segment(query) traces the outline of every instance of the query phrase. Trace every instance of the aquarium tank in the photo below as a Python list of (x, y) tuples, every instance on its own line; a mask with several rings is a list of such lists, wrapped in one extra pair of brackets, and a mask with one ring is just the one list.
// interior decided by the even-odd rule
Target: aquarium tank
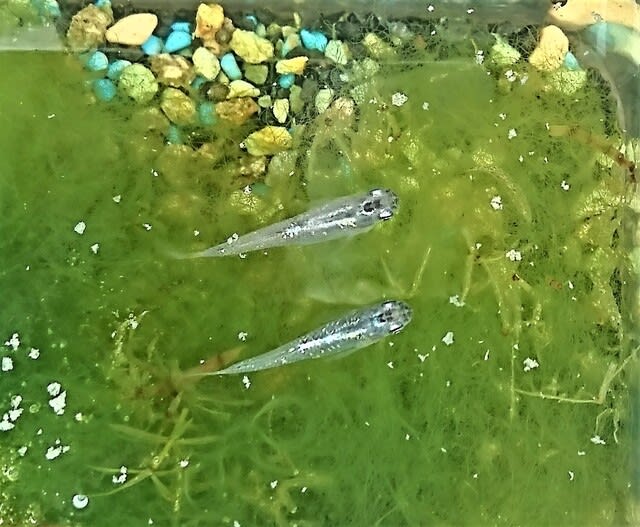
[(638, 378), (640, 302), (640, 201), (636, 168), (640, 130), (640, 8), (634, 0), (326, 0), (205, 1), (189, 0), (0, 0), (0, 526), (330, 527), (469, 526), (632, 526), (640, 522), (640, 385)]

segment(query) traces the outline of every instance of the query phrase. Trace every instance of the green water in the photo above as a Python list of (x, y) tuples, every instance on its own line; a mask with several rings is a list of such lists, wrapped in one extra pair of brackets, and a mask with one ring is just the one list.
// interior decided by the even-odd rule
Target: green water
[[(303, 135), (296, 154), (281, 155), (270, 167), (264, 191), (244, 198), (232, 149), (250, 129), (222, 131), (214, 160), (180, 147), (165, 148), (161, 133), (133, 108), (92, 104), (84, 89), (85, 75), (71, 56), (0, 54), (0, 197), (3, 211), (0, 226), (0, 338), (19, 333), (20, 348), (2, 350), (14, 368), (0, 374), (0, 414), (11, 409), (11, 396), (20, 395), (23, 411), (12, 430), (0, 433), (0, 516), (6, 524), (91, 525), (370, 525), (619, 525), (628, 522), (630, 444), (627, 431), (625, 352), (616, 299), (616, 270), (625, 267), (616, 243), (623, 179), (595, 162), (602, 157), (589, 145), (563, 137), (550, 139), (545, 124), (576, 124), (600, 134), (612, 123), (599, 92), (586, 90), (570, 97), (541, 91), (542, 80), (534, 75), (505, 92), (472, 58), (449, 64), (390, 65), (365, 86), (356, 134), (345, 120), (317, 120), (312, 140)], [(168, 249), (206, 246), (304, 209), (310, 201), (385, 185), (400, 195), (400, 214), (367, 235), (326, 245), (279, 249), (242, 258), (175, 262), (165, 256)], [(358, 306), (384, 298), (403, 298), (415, 308), (414, 322), (401, 334), (338, 361), (315, 361), (251, 375), (248, 389), (239, 376), (191, 381), (179, 373), (241, 344), (243, 357), (264, 352)], [(54, 414), (46, 387), (54, 381), (68, 393), (63, 415)], [(71, 504), (74, 494), (89, 494), (89, 506), (78, 511)], [(400, 108), (389, 103), (397, 90), (409, 97)], [(539, 367), (524, 372), (526, 358), (538, 360)], [(543, 399), (523, 392), (540, 393), (574, 401)], [(47, 460), (47, 448), (70, 447)], [(114, 483), (124, 465), (128, 481)], [(41, 352), (37, 360), (27, 356), (32, 346)], [(82, 235), (73, 231), (81, 220), (87, 227)], [(465, 303), (460, 308), (449, 300), (454, 294)], [(502, 210), (490, 205), (500, 195)], [(452, 331), (451, 346), (441, 340)]]

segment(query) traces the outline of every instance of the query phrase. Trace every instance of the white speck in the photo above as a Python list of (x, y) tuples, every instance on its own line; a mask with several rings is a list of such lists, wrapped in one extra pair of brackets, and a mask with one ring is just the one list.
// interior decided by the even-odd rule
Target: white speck
[(84, 418), (83, 414), (80, 412), (79, 412), (74, 415), (75, 422), (82, 422)]
[(95, 254), (97, 254), (99, 249), (99, 245), (98, 243), (94, 243), (94, 244), (90, 246), (91, 251)]
[(246, 185), (243, 189), (243, 193), (246, 195), (250, 195), (252, 192), (251, 186), (250, 185)]
[(18, 333), (13, 333), (10, 339), (4, 342), (4, 345), (12, 348), (13, 352), (17, 350), (20, 344), (20, 340), (19, 335)]
[(593, 444), (600, 445), (604, 445), (607, 443), (598, 435), (594, 435), (594, 436), (590, 438), (590, 440)]
[(248, 333), (243, 331), (240, 331), (237, 336), (237, 337), (240, 341), (245, 342), (248, 335)]
[(179, 465), (181, 468), (185, 468), (189, 465), (189, 461), (188, 459), (184, 459), (179, 461)]
[(69, 451), (70, 447), (67, 445), (62, 445), (60, 439), (57, 439), (53, 446), (48, 447), (44, 457), (48, 460), (52, 460)]
[(40, 354), (40, 353), (39, 349), (33, 348), (31, 348), (28, 354), (28, 357), (34, 360), (36, 360), (39, 358)]
[(521, 85), (524, 85), (528, 80), (529, 76), (527, 74), (523, 74), (520, 80)]
[(499, 116), (501, 120), (505, 120), (507, 116), (507, 114), (503, 112), (497, 115)]
[(62, 388), (60, 383), (56, 382), (53, 382), (48, 385), (47, 386), (47, 392), (53, 397), (54, 397), (60, 394)]
[(573, 481), (574, 480), (575, 474), (573, 471), (568, 471), (569, 479), (569, 481)]
[(47, 117), (47, 119), (51, 119), (57, 116), (56, 115), (55, 113), (51, 113), (53, 114), (48, 114)]
[(584, 451), (578, 451), (577, 454), (579, 456), (585, 456), (586, 454), (586, 452)]
[(440, 448), (441, 452), (446, 453), (447, 453), (447, 452), (446, 448), (442, 447)]
[(475, 473), (472, 475), (473, 479), (478, 479), (478, 475), (479, 474)]
[(158, 177), (159, 175), (159, 174), (156, 170), (152, 168), (151, 171), (152, 176), (154, 177)]
[(469, 8), (465, 11), (469, 14), (475, 13), (474, 12), (475, 10), (473, 8)]
[(513, 128), (512, 128), (508, 131), (508, 135), (507, 136), (509, 140), (515, 138), (517, 135), (517, 131)]
[(483, 64), (484, 60), (485, 59), (483, 50), (477, 50), (475, 54), (475, 59), (476, 63), (480, 65)]
[(66, 391), (62, 391), (58, 396), (53, 398), (48, 402), (49, 406), (53, 409), (56, 415), (63, 415), (65, 410), (66, 402)]
[(18, 408), (10, 410), (9, 409), (8, 416), (10, 421), (12, 422), (16, 422), (18, 418), (22, 415), (24, 409), (22, 408)]
[(565, 191), (567, 191), (570, 189), (570, 185), (568, 184), (566, 180), (562, 180), (561, 185), (560, 183), (561, 188)]
[(392, 143), (394, 139), (394, 137), (392, 136), (388, 136), (387, 141), (389, 142), (387, 143)]
[(306, 486), (305, 486), (301, 488), (301, 493), (306, 493), (307, 489), (308, 490)]
[(119, 475), (115, 476), (117, 475), (112, 476), (112, 482), (115, 484), (122, 484), (126, 482), (127, 478), (127, 472), (128, 470), (126, 466), (121, 466)]
[(250, 389), (248, 388), (252, 385), (251, 384), (249, 377), (246, 375), (244, 375), (242, 379), (242, 382), (245, 387), (245, 389)]
[(520, 251), (513, 249), (511, 249), (505, 253), (505, 255), (509, 260), (513, 262), (522, 260), (522, 255)]
[(119, 203), (121, 202), (122, 196), (119, 194), (114, 196), (113, 195), (112, 199), (115, 203)]
[(501, 196), (493, 196), (490, 202), (491, 207), (495, 210), (502, 210), (503, 206)]
[(425, 102), (427, 101), (423, 102), (422, 107), (423, 110), (428, 111), (430, 107), (429, 102)]
[(387, 363), (387, 366), (391, 369), (393, 369), (394, 368), (393, 361), (391, 361)]
[(405, 436), (405, 440), (409, 440), (411, 436), (409, 436), (411, 435), (407, 433)]
[(513, 82), (516, 80), (517, 76), (517, 74), (512, 70), (510, 69), (505, 72), (505, 76), (509, 82)]
[(435, 8), (432, 4), (428, 5), (427, 10), (427, 11), (432, 12), (436, 9)]
[(270, 484), (271, 488), (274, 489), (276, 488), (278, 484), (278, 480), (273, 480), (275, 481), (271, 481)]
[(572, 281), (568, 281), (567, 284), (569, 288), (569, 289), (573, 290), (574, 288), (574, 283), (573, 285)]
[(150, 231), (152, 229), (152, 225), (148, 223), (145, 223), (142, 225), (145, 230)]
[(13, 361), (11, 357), (2, 357), (1, 362), (1, 366), (0, 368), (2, 372), (12, 371), (13, 367)]
[(77, 494), (72, 497), (72, 505), (77, 509), (82, 509), (86, 508), (89, 502), (89, 500), (88, 496), (81, 494)]
[(0, 431), (4, 432), (12, 429), (16, 426), (9, 420), (9, 417), (7, 413), (5, 413), (0, 421)]
[(77, 234), (81, 235), (85, 232), (86, 226), (85, 222), (84, 221), (80, 221), (75, 225), (74, 230)]
[(233, 527), (241, 527), (241, 524), (236, 520), (234, 520), (233, 525)]
[(227, 244), (231, 244), (238, 240), (239, 237), (237, 233), (233, 233), (227, 240)]
[(460, 300), (460, 299), (459, 295), (453, 295), (449, 297), (449, 303), (452, 304), (457, 307), (462, 307), (465, 305), (464, 301)]
[(200, 231), (198, 230), (194, 230), (193, 233), (195, 237), (199, 236), (200, 235)]
[(365, 426), (369, 427), (370, 425), (371, 424), (367, 421), (364, 422)]
[(420, 354), (418, 354), (418, 359), (419, 357), (420, 362), (424, 362), (429, 355), (429, 354), (424, 355)]
[(27, 446), (23, 446), (19, 448), (18, 447), (17, 452), (19, 456), (24, 457), (26, 454), (28, 450), (28, 448)]
[(403, 106), (408, 100), (408, 99), (407, 95), (401, 92), (397, 92), (392, 95), (391, 100), (392, 104), (399, 107)]
[(490, 352), (490, 350), (487, 350), (485, 353), (484, 357), (483, 358), (486, 362), (489, 358)]
[(449, 346), (453, 344), (454, 340), (454, 336), (453, 332), (450, 331), (445, 334), (446, 335), (442, 338), (442, 342), (446, 345)]
[(523, 163), (524, 159), (524, 158), (521, 154), (518, 158), (519, 162), (522, 163)]
[(528, 357), (524, 359), (523, 363), (524, 367), (523, 368), (524, 372), (528, 372), (539, 367), (539, 364), (537, 360)]

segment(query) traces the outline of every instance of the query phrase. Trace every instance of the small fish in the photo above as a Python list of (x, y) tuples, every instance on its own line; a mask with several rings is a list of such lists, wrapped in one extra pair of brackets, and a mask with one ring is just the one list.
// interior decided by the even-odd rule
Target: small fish
[(308, 359), (315, 359), (349, 353), (368, 346), (387, 336), (401, 331), (412, 319), (412, 309), (407, 303), (393, 300), (384, 302), (351, 312), (346, 315), (269, 352), (239, 362), (219, 371), (209, 373), (205, 375), (237, 374), (264, 370)]
[(183, 254), (172, 254), (177, 258), (217, 257), (242, 254), (263, 249), (287, 245), (300, 245), (313, 244), (363, 232), (373, 227), (376, 223), (387, 220), (393, 216), (397, 209), (397, 196), (389, 189), (374, 189), (369, 192), (338, 198), (294, 217), (262, 228), (239, 237), (231, 237), (228, 241), (202, 251)]

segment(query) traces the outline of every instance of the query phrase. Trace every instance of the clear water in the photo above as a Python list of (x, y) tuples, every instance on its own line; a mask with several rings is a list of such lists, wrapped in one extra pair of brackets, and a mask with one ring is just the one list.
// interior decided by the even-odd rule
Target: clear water
[[(13, 429), (0, 433), (0, 518), (8, 525), (260, 525), (619, 525), (630, 522), (630, 444), (626, 369), (630, 356), (623, 344), (617, 289), (624, 258), (616, 243), (624, 181), (592, 145), (567, 137), (550, 138), (545, 124), (576, 125), (604, 136), (614, 119), (600, 87), (567, 96), (541, 90), (543, 80), (530, 71), (528, 81), (502, 86), (477, 63), (470, 43), (455, 60), (437, 61), (427, 51), (399, 64), (390, 60), (363, 90), (357, 133), (341, 120), (308, 122), (316, 132), (303, 140), (304, 163), (287, 153), (272, 164), (261, 192), (246, 198), (234, 174), (233, 146), (248, 130), (226, 130), (218, 135), (218, 161), (181, 147), (166, 147), (161, 132), (149, 128), (154, 117), (134, 108), (93, 104), (84, 85), (87, 75), (72, 57), (50, 54), (0, 54), (0, 193), (2, 217), (0, 224), (0, 337), (8, 341), (18, 332), (20, 347), (1, 349), (13, 367), (0, 373), (0, 412), (24, 408)], [(379, 186), (393, 188), (401, 198), (399, 216), (364, 236), (327, 245), (277, 249), (243, 258), (179, 261), (167, 258), (168, 249), (206, 246), (305, 209), (312, 201)], [(353, 308), (383, 298), (403, 298), (414, 306), (414, 321), (403, 333), (339, 361), (313, 361), (248, 376), (194, 380), (181, 374), (218, 355), (221, 363), (267, 351)], [(56, 390), (56, 381), (66, 393), (64, 412), (56, 416)], [(88, 507), (77, 510), (71, 500), (77, 494), (89, 495)], [(389, 103), (398, 90), (408, 97), (401, 107)], [(502, 208), (490, 204), (499, 195)]]

